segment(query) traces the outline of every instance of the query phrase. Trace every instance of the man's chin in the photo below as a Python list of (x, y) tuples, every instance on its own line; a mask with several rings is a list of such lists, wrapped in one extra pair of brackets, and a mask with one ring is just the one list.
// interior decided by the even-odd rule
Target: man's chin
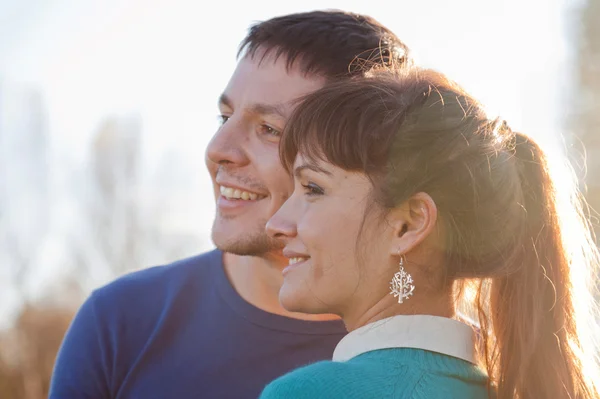
[(223, 229), (215, 223), (212, 233), (212, 241), (219, 250), (241, 256), (253, 256), (264, 257), (271, 256), (275, 253), (280, 253), (282, 248), (283, 244), (272, 239), (263, 231), (246, 232), (241, 229), (234, 231), (229, 231), (232, 229)]

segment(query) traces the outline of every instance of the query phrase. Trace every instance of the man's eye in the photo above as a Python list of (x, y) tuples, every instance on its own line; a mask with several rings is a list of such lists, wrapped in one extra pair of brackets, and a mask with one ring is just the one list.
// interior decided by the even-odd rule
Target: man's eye
[(280, 131), (267, 125), (262, 124), (264, 125), (260, 125), (259, 130), (260, 133), (263, 134), (277, 138), (281, 135)]
[(218, 115), (218, 117), (217, 118), (220, 124), (221, 125), (222, 125), (228, 121), (230, 117), (225, 115)]

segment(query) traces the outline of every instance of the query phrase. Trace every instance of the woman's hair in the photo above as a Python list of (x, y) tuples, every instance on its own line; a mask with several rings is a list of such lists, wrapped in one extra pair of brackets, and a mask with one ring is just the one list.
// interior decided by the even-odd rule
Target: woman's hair
[(373, 71), (365, 77), (330, 84), (304, 98), (293, 114), (283, 134), (280, 150), (283, 164), (290, 171), (298, 153), (309, 159), (326, 161), (346, 170), (364, 172), (374, 184), (373, 199), (385, 209), (392, 209), (419, 192), (428, 193), (437, 206), (446, 255), (445, 278), (457, 288), (469, 283), (476, 287), (471, 303), (478, 315), (483, 345), (480, 356), (498, 398), (598, 398), (598, 389), (593, 379), (596, 368), (596, 346), (584, 339), (586, 322), (593, 323), (592, 300), (584, 283), (591, 282), (598, 264), (598, 253), (591, 236), (589, 225), (582, 213), (582, 202), (570, 179), (554, 180), (545, 154), (531, 138), (513, 131), (500, 119), (489, 119), (481, 105), (453, 82), (438, 72), (414, 68), (406, 71)]

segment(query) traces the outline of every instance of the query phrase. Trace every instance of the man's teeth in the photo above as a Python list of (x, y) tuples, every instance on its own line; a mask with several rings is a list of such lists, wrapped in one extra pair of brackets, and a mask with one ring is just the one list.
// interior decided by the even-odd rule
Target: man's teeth
[(289, 259), (289, 265), (295, 264), (306, 260), (308, 258), (304, 257), (294, 257)]
[(255, 200), (259, 198), (258, 194), (223, 186), (220, 186), (220, 191), (221, 195), (229, 199)]

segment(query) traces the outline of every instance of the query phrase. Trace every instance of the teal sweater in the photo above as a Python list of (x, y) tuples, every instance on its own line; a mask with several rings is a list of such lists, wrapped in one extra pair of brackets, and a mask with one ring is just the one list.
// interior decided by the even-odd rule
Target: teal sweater
[(313, 399), (317, 398), (346, 399), (382, 399), (386, 398), (427, 399), (471, 399), (488, 398), (486, 374), (475, 365), (460, 359), (419, 349), (394, 348), (366, 352), (345, 362), (322, 361), (295, 370), (271, 382), (261, 394), (260, 399)]

